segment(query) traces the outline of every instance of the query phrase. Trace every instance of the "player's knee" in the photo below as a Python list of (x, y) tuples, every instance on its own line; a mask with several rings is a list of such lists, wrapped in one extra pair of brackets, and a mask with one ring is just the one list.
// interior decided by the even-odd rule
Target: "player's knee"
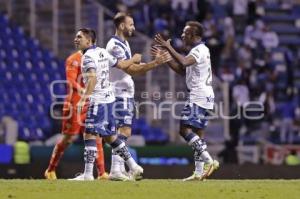
[(194, 132), (196, 132), (197, 136), (198, 135), (202, 140), (204, 136), (204, 130), (202, 129), (195, 129)]
[(118, 130), (119, 133), (127, 137), (130, 137), (131, 135), (131, 127), (123, 126), (125, 127), (120, 127)]
[(183, 126), (180, 126), (179, 134), (184, 138), (190, 133), (193, 132), (191, 128), (187, 126), (181, 125)]
[(187, 128), (182, 126), (183, 127), (180, 127), (179, 135), (180, 134), (184, 139), (188, 133), (189, 132)]

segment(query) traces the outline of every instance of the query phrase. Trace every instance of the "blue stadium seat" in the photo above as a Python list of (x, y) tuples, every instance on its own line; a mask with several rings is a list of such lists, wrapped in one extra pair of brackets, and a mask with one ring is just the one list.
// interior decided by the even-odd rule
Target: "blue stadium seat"
[(33, 137), (37, 140), (44, 140), (45, 139), (45, 135), (44, 131), (40, 128), (36, 128), (34, 131), (34, 136), (36, 137)]
[(18, 136), (19, 134), (19, 139), (26, 141), (33, 141), (34, 139), (33, 133), (33, 129), (32, 128), (24, 127), (20, 129), (19, 128), (19, 132)]
[(6, 56), (6, 51), (4, 49), (0, 49), (0, 57), (2, 61)]
[(45, 114), (44, 117), (41, 117), (37, 118), (38, 124), (39, 127), (45, 129), (49, 129), (51, 125), (49, 120), (47, 114)]
[(5, 77), (5, 73), (8, 69), (7, 65), (2, 59), (0, 62), (0, 70), (1, 80)]
[(12, 102), (11, 100), (7, 103), (5, 103), (6, 110), (6, 114), (16, 119), (17, 117), (18, 119), (19, 114), (20, 114), (17, 107), (17, 103), (16, 102)]
[(16, 92), (13, 90), (8, 90), (8, 92), (7, 92), (9, 97), (10, 103), (17, 103), (15, 104), (22, 103), (23, 101), (23, 100), (21, 96), (18, 92)]
[(18, 110), (20, 111), (21, 115), (21, 117), (28, 117), (31, 113), (31, 109), (30, 105), (23, 101), (22, 103), (18, 103)]

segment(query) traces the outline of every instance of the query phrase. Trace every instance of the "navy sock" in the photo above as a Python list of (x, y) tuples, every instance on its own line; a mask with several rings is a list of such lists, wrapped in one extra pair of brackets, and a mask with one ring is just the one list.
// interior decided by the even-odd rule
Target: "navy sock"
[(184, 136), (184, 138), (189, 144), (192, 148), (194, 152), (194, 158), (196, 161), (200, 161), (201, 158), (200, 157), (202, 153), (207, 147), (207, 146), (203, 139), (200, 139), (198, 135), (192, 132), (191, 132)]
[(96, 147), (96, 139), (87, 139), (89, 140), (84, 140), (85, 147), (86, 146)]
[(191, 132), (189, 133), (183, 137), (186, 141), (187, 142), (189, 143), (195, 136), (197, 136), (195, 133)]
[(123, 159), (126, 161), (130, 158), (131, 158), (131, 154), (129, 153), (128, 149), (123, 141), (121, 141), (118, 137), (115, 141), (110, 144), (113, 149), (116, 153), (118, 155)]
[(122, 134), (118, 134), (118, 138), (124, 142), (126, 143), (128, 139), (128, 137)]

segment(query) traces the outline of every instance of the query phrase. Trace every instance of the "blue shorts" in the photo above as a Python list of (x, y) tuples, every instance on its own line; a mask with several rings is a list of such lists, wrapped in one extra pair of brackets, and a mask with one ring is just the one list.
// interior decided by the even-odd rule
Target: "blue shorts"
[(135, 107), (135, 103), (133, 98), (124, 98), (116, 97), (116, 101), (114, 103), (114, 116), (117, 128), (125, 126), (127, 126), (131, 127), (133, 118), (135, 114), (134, 113)]
[(115, 121), (112, 113), (113, 107), (113, 103), (108, 103), (106, 104), (97, 104), (99, 105), (90, 104), (90, 105), (88, 109), (86, 118), (85, 123), (85, 131), (86, 133), (97, 134), (102, 137), (109, 136), (116, 134), (116, 130)]
[(185, 125), (193, 127), (200, 129), (204, 129), (207, 125), (208, 123), (208, 119), (207, 117), (209, 114), (207, 110), (193, 103), (187, 103), (184, 107), (181, 113), (181, 117), (180, 122), (181, 125)]

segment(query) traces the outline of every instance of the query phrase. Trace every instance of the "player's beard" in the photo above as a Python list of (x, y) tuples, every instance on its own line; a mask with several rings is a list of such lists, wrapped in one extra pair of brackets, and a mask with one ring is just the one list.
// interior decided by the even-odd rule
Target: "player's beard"
[(124, 36), (127, 38), (131, 37), (133, 35), (133, 31), (131, 31), (127, 29), (124, 31)]

